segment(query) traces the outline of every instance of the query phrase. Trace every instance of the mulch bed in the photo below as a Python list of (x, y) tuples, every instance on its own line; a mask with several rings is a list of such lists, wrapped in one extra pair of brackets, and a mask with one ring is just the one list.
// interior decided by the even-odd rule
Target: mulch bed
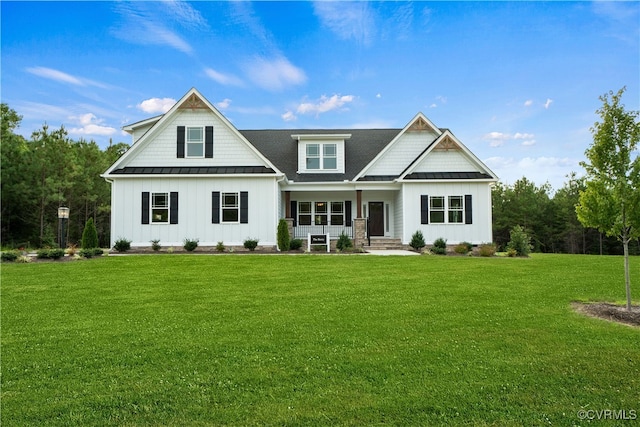
[(626, 306), (621, 306), (609, 303), (583, 303), (575, 302), (571, 304), (575, 310), (586, 315), (603, 319), (636, 327), (640, 327), (640, 306), (632, 306), (630, 311), (626, 309)]

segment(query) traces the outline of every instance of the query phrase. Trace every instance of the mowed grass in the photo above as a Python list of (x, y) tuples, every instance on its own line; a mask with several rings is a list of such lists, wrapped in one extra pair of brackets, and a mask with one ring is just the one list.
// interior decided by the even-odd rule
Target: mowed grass
[[(116, 425), (120, 426), (149, 425), (476, 425), (480, 426), (595, 425), (577, 417), (580, 410), (619, 410), (640, 412), (640, 329), (574, 314), (569, 304), (575, 300), (624, 301), (623, 261), (621, 257), (535, 255), (529, 259), (447, 257), (305, 256), (234, 255), (230, 256), (163, 255), (116, 257), (74, 263), (2, 264), (2, 413), (2, 425)], [(631, 258), (632, 278), (640, 280), (640, 258)], [(602, 425), (628, 425), (629, 421), (608, 420)]]

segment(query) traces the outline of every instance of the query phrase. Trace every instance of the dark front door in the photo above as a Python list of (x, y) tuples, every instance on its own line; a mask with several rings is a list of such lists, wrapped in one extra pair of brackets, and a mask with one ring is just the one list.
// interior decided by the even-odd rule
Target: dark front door
[(384, 202), (369, 202), (369, 236), (384, 236)]

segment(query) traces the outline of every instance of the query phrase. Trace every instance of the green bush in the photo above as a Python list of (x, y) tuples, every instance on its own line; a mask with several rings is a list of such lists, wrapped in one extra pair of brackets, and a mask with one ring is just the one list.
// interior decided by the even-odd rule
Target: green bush
[(496, 252), (496, 248), (494, 244), (490, 243), (486, 243), (479, 246), (478, 250), (478, 254), (483, 257), (490, 257), (494, 256)]
[(446, 255), (447, 251), (447, 240), (442, 238), (439, 238), (434, 241), (433, 246), (431, 249), (431, 252), (438, 255)]
[(343, 231), (340, 235), (336, 244), (336, 248), (341, 251), (343, 251), (353, 247), (353, 245), (352, 241)]
[(86, 258), (91, 258), (95, 256), (102, 256), (103, 254), (103, 250), (99, 248), (84, 248), (79, 251), (79, 255)]
[(244, 247), (250, 251), (254, 251), (256, 248), (258, 244), (258, 239), (246, 239), (244, 242)]
[(10, 262), (15, 261), (18, 257), (18, 252), (12, 250), (10, 251), (2, 251), (0, 255), (1, 260), (4, 261), (8, 261)]
[(58, 248), (44, 248), (46, 249), (41, 249), (37, 251), (37, 258), (40, 259), (59, 259), (63, 257), (65, 253), (64, 249)]
[(531, 248), (530, 238), (524, 229), (521, 226), (517, 225), (511, 229), (510, 236), (510, 240), (507, 245), (507, 253), (515, 251), (515, 256), (520, 256), (525, 257), (529, 255)]
[(131, 241), (123, 238), (119, 238), (115, 243), (114, 245), (114, 249), (119, 252), (125, 252), (131, 249)]
[(290, 242), (290, 250), (299, 250), (303, 245), (303, 240), (301, 239), (295, 238), (297, 239), (292, 239)]
[(183, 246), (185, 250), (191, 252), (195, 250), (198, 247), (199, 239), (191, 239), (185, 238), (183, 242)]
[(470, 252), (471, 250), (471, 248), (464, 242), (459, 244), (454, 247), (454, 252), (464, 255)]
[(278, 246), (281, 251), (288, 251), (290, 248), (290, 237), (287, 220), (283, 219), (280, 219), (278, 224), (277, 231), (277, 238)]
[(89, 218), (86, 223), (83, 231), (81, 245), (83, 249), (97, 248), (99, 245), (98, 237), (96, 228), (94, 223), (93, 218)]
[(424, 236), (420, 230), (417, 230), (412, 236), (411, 240), (409, 244), (414, 250), (419, 251), (426, 245), (424, 240)]
[(219, 252), (224, 252), (225, 250), (226, 249), (223, 241), (219, 241), (218, 243), (217, 241), (216, 250)]
[(152, 245), (153, 246), (151, 246), (154, 251), (158, 251), (161, 249), (160, 240), (161, 239), (155, 239), (150, 241)]

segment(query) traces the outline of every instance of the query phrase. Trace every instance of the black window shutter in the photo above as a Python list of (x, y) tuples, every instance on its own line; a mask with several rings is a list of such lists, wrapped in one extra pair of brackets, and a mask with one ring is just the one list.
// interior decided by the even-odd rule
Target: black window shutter
[(170, 195), (170, 224), (178, 224), (178, 192), (171, 192)]
[(429, 199), (428, 195), (421, 195), (421, 224), (428, 224), (429, 222)]
[(212, 192), (212, 223), (217, 224), (221, 223), (220, 222), (220, 192)]
[(465, 195), (465, 224), (472, 224), (472, 195)]
[(206, 126), (205, 129), (205, 158), (213, 158), (213, 126)]
[(185, 158), (185, 127), (183, 126), (178, 126), (177, 129), (177, 158)]
[(297, 225), (297, 201), (291, 201), (290, 204), (290, 213), (293, 219), (293, 226), (296, 227)]
[(142, 199), (141, 206), (142, 216), (141, 220), (142, 224), (149, 224), (150, 222), (150, 193), (148, 192), (142, 192)]
[(348, 201), (345, 201), (345, 226), (349, 227), (352, 226), (352, 203), (350, 200), (346, 200)]
[(240, 192), (240, 223), (244, 224), (248, 223), (248, 192), (244, 191), (245, 192)]

